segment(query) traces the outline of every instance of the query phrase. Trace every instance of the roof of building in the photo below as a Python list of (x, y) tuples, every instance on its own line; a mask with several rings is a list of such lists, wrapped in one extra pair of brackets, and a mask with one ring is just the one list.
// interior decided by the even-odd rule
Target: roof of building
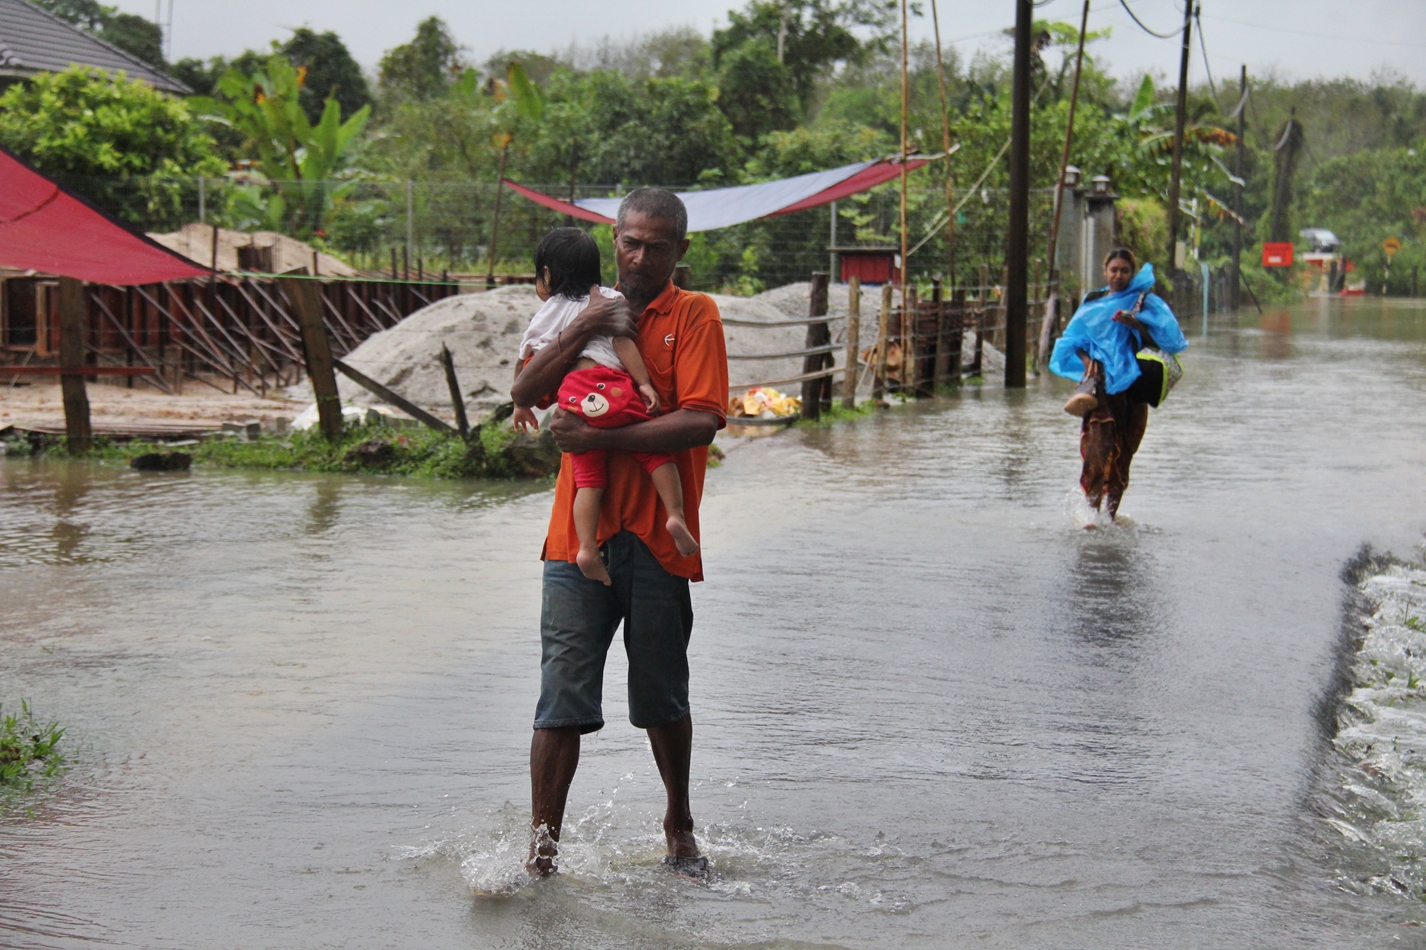
[(59, 72), (74, 64), (96, 67), (109, 71), (124, 71), (130, 78), (143, 80), (158, 89), (177, 94), (189, 94), (192, 90), (177, 80), (161, 72), (142, 60), (50, 14), (27, 0), (0, 0), (0, 76), (30, 77), (39, 72)]

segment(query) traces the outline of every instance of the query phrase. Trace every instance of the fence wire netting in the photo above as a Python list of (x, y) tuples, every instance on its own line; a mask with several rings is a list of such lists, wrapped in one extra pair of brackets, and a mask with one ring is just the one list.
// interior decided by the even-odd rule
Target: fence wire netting
[[(236, 176), (224, 178), (66, 179), (62, 183), (136, 228), (153, 233), (172, 232), (197, 222), (245, 232), (274, 231), (300, 238), (370, 274), (447, 273), (467, 278), (532, 273), (534, 248), (549, 228), (571, 224), (589, 229), (603, 248), (606, 280), (613, 281), (611, 229), (578, 221), (489, 183), (445, 181), (270, 181)], [(826, 206), (693, 235), (687, 259), (693, 288), (745, 295), (807, 279), (810, 272), (833, 268), (833, 247), (900, 248), (900, 194), (894, 183)], [(909, 279), (925, 282), (939, 276), (949, 288), (1001, 283), (1009, 195), (1004, 188), (954, 194), (957, 210), (948, 229), (946, 191), (922, 181), (908, 191)], [(1053, 208), (1052, 189), (1030, 193), (1031, 269), (1042, 265)], [(535, 190), (563, 199), (616, 197), (630, 190), (626, 185), (531, 184)]]

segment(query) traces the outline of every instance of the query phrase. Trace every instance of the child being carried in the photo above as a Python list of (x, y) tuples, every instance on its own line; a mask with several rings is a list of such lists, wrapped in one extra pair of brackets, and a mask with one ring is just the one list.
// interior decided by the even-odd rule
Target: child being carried
[[(634, 339), (627, 337), (592, 336), (559, 389), (558, 408), (580, 414), (590, 426), (612, 428), (643, 422), (660, 412), (659, 398)], [(517, 369), (537, 351), (559, 341), (559, 335), (586, 308), (592, 288), (609, 298), (621, 296), (616, 291), (600, 287), (600, 252), (594, 240), (582, 229), (567, 227), (552, 230), (540, 243), (535, 253), (536, 291), (542, 303), (521, 340)], [(607, 449), (571, 454), (576, 491), (573, 503), (573, 518), (579, 543), (576, 563), (585, 576), (610, 586), (611, 579), (599, 554), (597, 536), (600, 508), (607, 480)], [(671, 453), (637, 453), (632, 453), (649, 475), (668, 515), (666, 526), (681, 556), (693, 556), (700, 548), (686, 524), (680, 475)], [(522, 431), (539, 426), (531, 407), (517, 405), (512, 422)]]

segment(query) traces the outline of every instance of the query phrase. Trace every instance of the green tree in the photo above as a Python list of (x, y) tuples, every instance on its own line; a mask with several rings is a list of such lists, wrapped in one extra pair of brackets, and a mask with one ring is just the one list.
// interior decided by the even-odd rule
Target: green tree
[(427, 100), (444, 94), (466, 68), (460, 56), (462, 48), (455, 40), (445, 22), (437, 16), (431, 16), (419, 23), (413, 41), (393, 48), (384, 55), (379, 66), (379, 85), (383, 94), (398, 99)]
[(372, 101), (368, 85), (359, 65), (336, 33), (330, 31), (319, 33), (301, 26), (277, 49), (295, 66), (306, 71), (299, 98), (310, 123), (320, 123), (327, 97), (336, 98), (343, 115), (353, 115)]
[(99, 37), (155, 67), (163, 68), (165, 64), (162, 47), (162, 32), (159, 25), (140, 16), (122, 12), (114, 7), (99, 3), (95, 0), (30, 0), (38, 6), (59, 18)]
[(792, 75), (777, 58), (775, 49), (764, 37), (745, 41), (725, 52), (720, 58), (718, 77), (719, 106), (727, 117), (735, 133), (754, 146), (765, 133), (796, 128), (802, 112)]
[[(887, 0), (752, 0), (743, 10), (729, 11), (729, 26), (714, 31), (711, 44), (715, 66), (721, 68), (724, 58), (747, 43), (761, 43), (774, 52), (774, 60), (783, 66), (802, 114), (812, 108), (815, 86), (839, 64), (864, 62), (868, 56), (887, 47), (896, 15), (896, 4)], [(865, 39), (858, 32), (870, 34)]]
[(73, 66), (63, 72), (36, 76), (32, 82), (10, 86), (0, 97), (0, 142), (47, 174), (58, 177), (131, 222), (140, 223), (173, 211), (179, 196), (177, 178), (222, 174), (226, 166), (216, 155), (214, 143), (185, 103), (157, 91), (147, 83), (91, 68)]

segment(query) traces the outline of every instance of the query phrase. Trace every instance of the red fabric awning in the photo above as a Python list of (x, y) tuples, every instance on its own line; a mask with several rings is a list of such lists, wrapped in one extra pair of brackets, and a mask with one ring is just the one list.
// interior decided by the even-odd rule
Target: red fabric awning
[(46, 177), (8, 151), (0, 147), (0, 266), (80, 279), (89, 282), (116, 285), (142, 284), (205, 276), (211, 272), (136, 232)]
[[(874, 164), (842, 182), (816, 194), (768, 215), (770, 217), (813, 208), (868, 190), (897, 178), (900, 174), (900, 163), (887, 161)], [(930, 159), (909, 158), (906, 164), (908, 172), (913, 171), (928, 163)]]
[(536, 191), (507, 179), (502, 179), (504, 184), (523, 196), (545, 207), (571, 216), (577, 219), (602, 224), (612, 224), (614, 219), (582, 208), (578, 206), (552, 197)]

